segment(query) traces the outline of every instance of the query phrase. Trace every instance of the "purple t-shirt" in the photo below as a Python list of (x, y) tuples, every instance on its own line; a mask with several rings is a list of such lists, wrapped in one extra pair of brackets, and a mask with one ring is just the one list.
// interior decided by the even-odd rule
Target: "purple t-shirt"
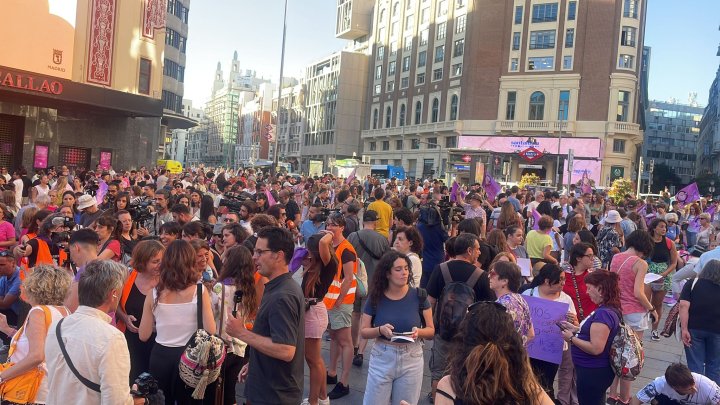
[(598, 355), (592, 355), (587, 353), (574, 345), (572, 347), (572, 360), (575, 365), (588, 368), (602, 368), (610, 366), (610, 348), (618, 330), (619, 324), (619, 317), (616, 311), (603, 305), (599, 307), (581, 323), (579, 332), (576, 338), (590, 342), (590, 331), (592, 323), (598, 322), (607, 325), (610, 331), (604, 350)]

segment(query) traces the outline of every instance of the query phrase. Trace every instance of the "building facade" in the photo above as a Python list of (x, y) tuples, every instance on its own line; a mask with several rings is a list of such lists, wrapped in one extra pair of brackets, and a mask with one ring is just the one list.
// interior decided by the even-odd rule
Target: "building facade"
[(235, 160), (240, 167), (253, 166), (260, 160), (268, 161), (268, 156), (269, 144), (268, 140), (272, 125), (273, 119), (271, 110), (273, 103), (274, 86), (270, 83), (265, 83), (260, 85), (253, 99), (245, 103), (241, 107), (238, 128), (238, 142), (235, 148)]
[(0, 35), (14, 40), (0, 42), (0, 137), (3, 146), (0, 150), (0, 165), (11, 170), (23, 166), (29, 171), (45, 169), (54, 165), (66, 165), (73, 169), (88, 169), (99, 164), (103, 167), (132, 168), (154, 163), (161, 133), (163, 62), (166, 14), (163, 1), (128, 2), (93, 0), (69, 0), (60, 9), (49, 7), (48, 2), (39, 0), (7, 0), (0, 3)]
[(311, 163), (315, 165), (322, 163), (323, 170), (328, 172), (336, 160), (361, 156), (360, 133), (362, 128), (367, 86), (368, 56), (364, 53), (353, 51), (340, 51), (306, 67), (304, 82), (305, 88), (305, 130), (302, 136), (300, 171), (309, 172)]
[[(284, 87), (281, 92), (281, 96), (279, 102), (276, 96), (273, 100), (274, 123), (275, 121), (274, 136), (278, 136), (278, 155), (279, 161), (285, 162), (291, 164), (293, 172), (299, 170), (301, 138), (305, 132), (305, 93), (304, 86), (295, 82), (296, 84)], [(269, 143), (268, 157), (271, 161), (274, 157), (274, 147), (275, 143)], [(277, 119), (278, 110), (280, 114), (280, 119)], [(278, 101), (280, 104), (280, 109), (278, 109)]]
[[(363, 154), (370, 156), (373, 163), (402, 164), (410, 176), (419, 177), (466, 170), (468, 164), (460, 159), (468, 152), (472, 158), (501, 169), (505, 180), (518, 181), (522, 174), (533, 173), (554, 183), (571, 148), (575, 158), (574, 172), (587, 172), (597, 185), (607, 185), (616, 177), (630, 177), (640, 154), (643, 133), (638, 123), (643, 112), (638, 110), (639, 71), (643, 48), (646, 0), (591, 1), (585, 0), (538, 1), (534, 0), (491, 1), (487, 0), (377, 0), (374, 6), (369, 32), (373, 43), (369, 77), (367, 112), (362, 133)], [(574, 178), (561, 175), (564, 184)]]
[[(648, 172), (650, 160), (654, 160), (655, 167), (660, 164), (668, 165), (681, 180), (681, 184), (690, 184), (696, 176), (697, 149), (701, 123), (704, 109), (695, 105), (656, 101), (651, 101), (646, 112), (643, 149), (644, 171)], [(643, 175), (641, 189), (646, 191), (647, 175)]]
[[(718, 69), (716, 76), (710, 88), (709, 93), (708, 103), (704, 110), (703, 118), (700, 124), (700, 131), (697, 144), (697, 157), (696, 168), (697, 174), (713, 173), (717, 175), (720, 171), (720, 137), (720, 69)], [(717, 55), (720, 56), (720, 50)]]

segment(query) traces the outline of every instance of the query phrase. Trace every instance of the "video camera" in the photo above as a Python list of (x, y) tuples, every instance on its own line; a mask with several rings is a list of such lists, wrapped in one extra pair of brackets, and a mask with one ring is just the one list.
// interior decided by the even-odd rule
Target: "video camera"
[(219, 202), (219, 207), (227, 207), (229, 211), (234, 212), (239, 212), (243, 202), (253, 197), (248, 192), (243, 192), (238, 194), (230, 193), (224, 194), (225, 198), (222, 198)]
[(340, 212), (340, 208), (328, 209), (330, 208), (321, 208), (319, 213), (316, 215), (315, 222), (320, 222), (324, 223), (328, 219), (331, 214)]
[(70, 236), (72, 232), (76, 226), (76, 224), (72, 218), (62, 217), (57, 217), (52, 220), (53, 226), (61, 226), (68, 229), (67, 231), (57, 232), (53, 232), (51, 235), (51, 239), (52, 243), (56, 245), (60, 245), (69, 242)]
[(96, 195), (99, 188), (99, 184), (97, 180), (92, 180), (92, 181), (85, 185), (84, 189), (86, 194), (88, 194), (94, 197)]
[(128, 211), (130, 214), (133, 222), (140, 224), (144, 223), (152, 218), (152, 213), (150, 210), (151, 202), (146, 200), (140, 200), (129, 204)]
[(164, 404), (164, 395), (163, 391), (159, 389), (158, 382), (151, 374), (145, 372), (140, 374), (135, 381), (136, 389), (131, 391), (131, 394), (136, 397), (145, 398), (148, 404), (154, 405)]

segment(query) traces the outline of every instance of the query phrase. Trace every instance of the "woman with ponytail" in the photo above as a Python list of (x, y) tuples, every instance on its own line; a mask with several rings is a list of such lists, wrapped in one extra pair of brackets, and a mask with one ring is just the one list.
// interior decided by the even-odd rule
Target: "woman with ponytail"
[[(533, 280), (528, 289), (523, 292), (523, 295), (527, 295), (558, 302), (567, 303), (569, 307), (566, 317), (568, 322), (578, 326), (578, 321), (575, 308), (571, 297), (562, 291), (565, 282), (566, 274), (559, 266), (552, 264), (546, 264), (540, 270), (538, 274)], [(541, 385), (551, 398), (555, 399), (553, 384), (557, 372), (560, 365), (542, 360), (530, 358), (530, 362), (538, 378)], [(568, 345), (564, 344), (562, 362), (567, 362), (572, 363)]]
[(438, 384), (435, 405), (480, 405), (507, 404), (552, 405), (553, 401), (544, 391), (532, 371), (521, 337), (517, 332), (512, 318), (504, 306), (496, 302), (480, 301), (470, 306), (466, 315), (460, 325), (458, 333), (454, 338), (449, 363), (449, 375), (442, 378)]

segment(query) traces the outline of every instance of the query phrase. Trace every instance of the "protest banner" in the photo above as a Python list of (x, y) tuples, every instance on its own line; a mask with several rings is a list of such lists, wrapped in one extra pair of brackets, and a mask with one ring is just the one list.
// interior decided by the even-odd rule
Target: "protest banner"
[(555, 324), (561, 321), (565, 321), (569, 306), (567, 303), (558, 302), (536, 297), (522, 295), (530, 307), (531, 318), (535, 334), (534, 339), (529, 342), (527, 348), (529, 357), (557, 364), (561, 363), (564, 344), (560, 328)]

